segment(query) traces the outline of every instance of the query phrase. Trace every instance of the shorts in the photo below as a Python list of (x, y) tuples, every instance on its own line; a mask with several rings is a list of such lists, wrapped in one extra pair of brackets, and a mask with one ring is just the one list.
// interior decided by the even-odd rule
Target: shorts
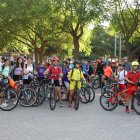
[(125, 84), (119, 84), (118, 87), (118, 89), (122, 91), (125, 90)]
[[(76, 83), (75, 81), (70, 81), (70, 90), (75, 89)], [(81, 82), (79, 80), (78, 84), (78, 88), (81, 89)]]
[(140, 83), (137, 83), (137, 86), (140, 86)]
[[(132, 86), (134, 85), (127, 84), (127, 89), (134, 87)], [(130, 95), (135, 95), (135, 92), (133, 90)], [(126, 94), (127, 94), (131, 91), (127, 91)], [(137, 85), (135, 85), (136, 90), (137, 89)]]
[(108, 77), (106, 76), (105, 80), (108, 80)]
[(27, 79), (23, 79), (23, 84), (30, 84), (30, 80)]
[(64, 83), (67, 89), (70, 85), (69, 82), (64, 81)]
[(85, 79), (88, 77), (86, 74), (83, 74)]
[[(59, 80), (54, 80), (54, 83), (55, 87), (60, 86)], [(51, 81), (49, 78), (49, 82)], [(51, 84), (49, 84), (49, 85), (50, 85)]]
[(19, 81), (19, 75), (13, 75), (13, 80), (15, 81)]

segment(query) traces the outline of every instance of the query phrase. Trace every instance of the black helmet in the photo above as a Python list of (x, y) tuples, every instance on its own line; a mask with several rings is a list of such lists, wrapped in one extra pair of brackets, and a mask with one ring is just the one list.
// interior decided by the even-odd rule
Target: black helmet
[(76, 60), (74, 61), (74, 65), (79, 64), (80, 64), (80, 61)]
[(119, 63), (119, 66), (124, 66), (125, 68), (125, 64), (123, 63)]
[(62, 62), (68, 64), (68, 62), (66, 61), (64, 61)]
[(5, 60), (5, 57), (3, 55), (1, 59), (4, 60)]

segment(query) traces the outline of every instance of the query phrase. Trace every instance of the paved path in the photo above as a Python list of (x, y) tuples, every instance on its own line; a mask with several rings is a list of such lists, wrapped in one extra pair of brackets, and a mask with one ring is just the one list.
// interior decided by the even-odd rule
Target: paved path
[(95, 100), (91, 103), (85, 105), (85, 104), (80, 103), (79, 111), (75, 111), (74, 108), (68, 108), (68, 104), (64, 102), (64, 106), (62, 109), (57, 102), (57, 108), (53, 111), (50, 110), (48, 100), (42, 106), (25, 108), (19, 105), (12, 111), (8, 112), (0, 111), (0, 140), (112, 140), (124, 139), (131, 140), (140, 140), (140, 116), (135, 113), (136, 112), (131, 112), (128, 114), (125, 113), (125, 109), (123, 106), (119, 106), (113, 111), (109, 112), (102, 109), (99, 103), (99, 99), (100, 91), (96, 89), (96, 96)]

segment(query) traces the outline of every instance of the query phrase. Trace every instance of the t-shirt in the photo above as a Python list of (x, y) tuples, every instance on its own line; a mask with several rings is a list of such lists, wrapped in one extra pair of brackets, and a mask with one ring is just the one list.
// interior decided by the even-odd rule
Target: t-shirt
[[(2, 67), (0, 67), (0, 72), (1, 70), (2, 72), (1, 74), (1, 75), (8, 76), (10, 72), (9, 66), (5, 67), (4, 66), (3, 72), (2, 69)], [(6, 83), (8, 83), (8, 80), (5, 80)], [(0, 80), (2, 79), (1, 77)]]
[(131, 64), (132, 63), (129, 62), (125, 63), (125, 66), (124, 71), (125, 69), (128, 73), (129, 70), (131, 70)]
[[(138, 72), (134, 73), (133, 71), (132, 76), (130, 70), (129, 72), (128, 70), (127, 76), (129, 80), (135, 83), (136, 83), (138, 78), (140, 78), (140, 73), (136, 73)], [(131, 77), (131, 78), (130, 79), (130, 77)]]
[(0, 66), (1, 68), (4, 64), (5, 63), (0, 62)]
[(44, 74), (43, 73), (45, 72), (46, 68), (44, 67), (38, 66), (36, 69), (38, 72), (39, 79), (43, 79), (44, 78)]
[(67, 70), (63, 77), (64, 82), (68, 82), (68, 80), (67, 76), (70, 70)]
[[(67, 77), (71, 77), (71, 79), (75, 80), (79, 80), (84, 77), (82, 72), (80, 72), (79, 68), (78, 70), (74, 69), (73, 71), (72, 78), (71, 76), (72, 70), (70, 70), (70, 71), (67, 76)], [(80, 75), (80, 73), (81, 73), (81, 74)]]
[(87, 65), (83, 65), (83, 67), (82, 71), (84, 71), (87, 73), (89, 72), (86, 72), (89, 68), (90, 67), (86, 64)]
[[(119, 80), (123, 79), (127, 74), (127, 71), (123, 70), (124, 71), (120, 71), (118, 72), (119, 78)], [(126, 80), (123, 80), (118, 82), (121, 84), (125, 84), (125, 82), (124, 81)]]
[[(49, 73), (51, 71), (51, 73), (52, 75), (58, 75), (58, 74), (62, 73), (61, 67), (59, 68), (57, 67), (56, 69), (54, 67), (52, 68), (52, 65), (47, 68), (49, 69)], [(59, 77), (58, 76), (54, 77), (54, 80), (59, 80)], [(52, 79), (52, 77), (51, 76), (49, 76), (49, 79)], [(52, 69), (52, 70), (51, 69)]]
[(62, 72), (64, 74), (65, 74), (67, 70), (66, 67), (61, 66)]
[(110, 78), (112, 73), (112, 69), (108, 66), (105, 67), (107, 68), (103, 68), (104, 72), (104, 75), (108, 77), (109, 78)]

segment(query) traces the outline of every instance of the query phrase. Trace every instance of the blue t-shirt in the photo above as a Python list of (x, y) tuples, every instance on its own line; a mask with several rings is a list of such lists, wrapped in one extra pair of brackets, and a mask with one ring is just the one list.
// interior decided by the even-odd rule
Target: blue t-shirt
[(67, 70), (66, 67), (61, 66), (62, 70), (62, 73), (65, 74)]
[(44, 74), (43, 73), (45, 72), (46, 68), (45, 67), (41, 67), (41, 65), (39, 68), (39, 65), (36, 69), (38, 72), (39, 79), (43, 79), (44, 78)]
[(83, 71), (87, 73), (89, 72), (86, 72), (89, 68), (90, 67), (86, 64), (85, 66), (83, 63), (83, 67), (82, 71)]

